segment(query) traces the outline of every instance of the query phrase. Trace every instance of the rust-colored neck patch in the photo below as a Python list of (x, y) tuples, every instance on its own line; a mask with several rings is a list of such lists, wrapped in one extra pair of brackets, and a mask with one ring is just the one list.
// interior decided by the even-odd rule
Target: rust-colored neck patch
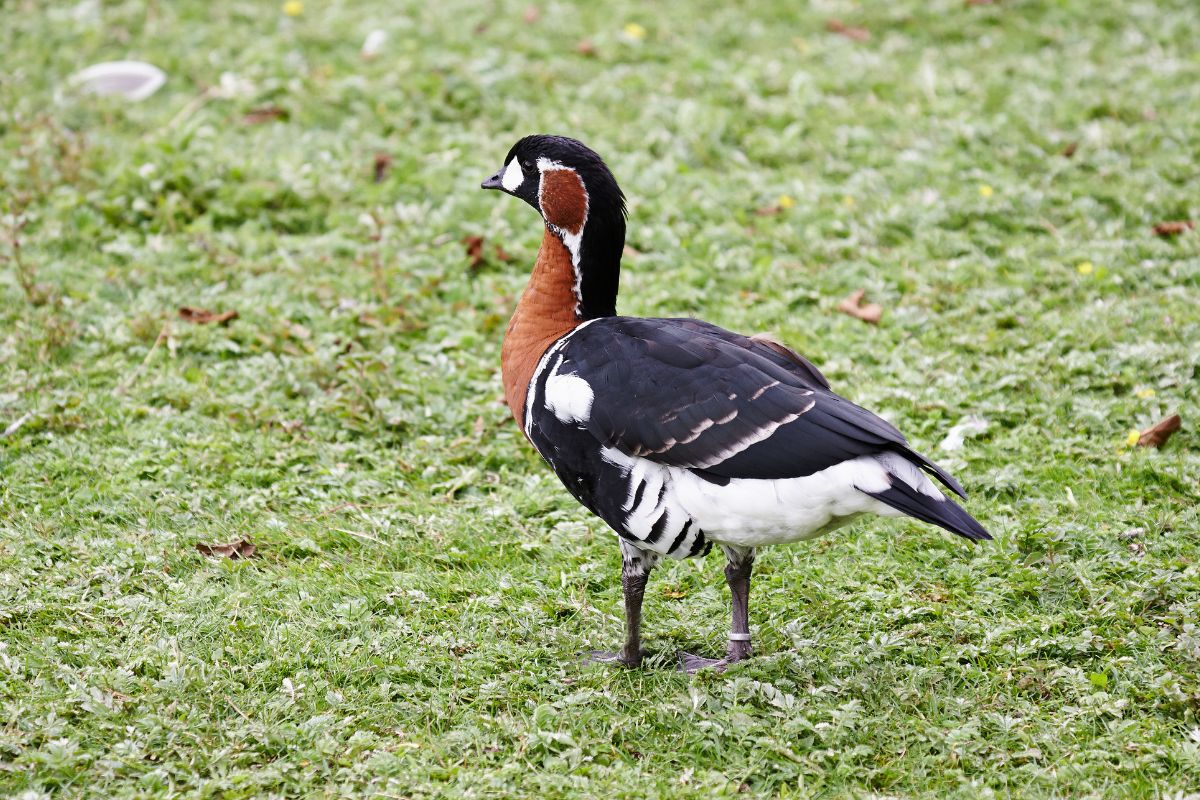
[(557, 235), (547, 228), (530, 279), (506, 330), (502, 348), (501, 363), (506, 402), (523, 432), (525, 423), (525, 404), (528, 387), (541, 357), (550, 346), (582, 321), (577, 314), (577, 299), (575, 295), (575, 272), (570, 252)]
[(574, 236), (580, 235), (586, 222), (588, 210), (588, 196), (582, 180), (574, 170), (569, 168), (550, 168), (543, 170), (541, 177), (539, 201), (544, 218), (549, 223)]

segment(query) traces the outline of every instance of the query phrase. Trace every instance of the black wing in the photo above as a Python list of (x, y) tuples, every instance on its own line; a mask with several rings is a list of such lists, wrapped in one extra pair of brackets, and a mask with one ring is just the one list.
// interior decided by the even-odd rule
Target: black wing
[(878, 416), (832, 393), (820, 372), (796, 353), (772, 342), (750, 339), (695, 320), (624, 318), (600, 319), (574, 334), (565, 349), (563, 369), (581, 376), (593, 390), (593, 401), (586, 427), (598, 440), (623, 452), (674, 466), (686, 467), (720, 483), (732, 478), (776, 479), (806, 476), (855, 457), (896, 450), (927, 470), (957, 494), (965, 496), (959, 484), (942, 469), (910, 449), (900, 432)]

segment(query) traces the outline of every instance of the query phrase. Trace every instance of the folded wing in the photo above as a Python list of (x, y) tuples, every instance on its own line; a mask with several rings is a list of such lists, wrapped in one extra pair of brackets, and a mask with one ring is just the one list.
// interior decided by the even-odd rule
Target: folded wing
[(656, 462), (692, 469), (713, 482), (723, 483), (733, 478), (778, 479), (806, 476), (855, 457), (889, 451), (903, 454), (961, 496), (963, 488), (939, 466), (913, 451), (899, 431), (878, 416), (832, 393), (820, 372), (798, 354), (772, 341), (744, 337), (696, 320), (621, 318), (601, 319), (574, 334), (566, 350), (564, 368), (588, 383), (593, 396), (585, 427), (603, 444)]

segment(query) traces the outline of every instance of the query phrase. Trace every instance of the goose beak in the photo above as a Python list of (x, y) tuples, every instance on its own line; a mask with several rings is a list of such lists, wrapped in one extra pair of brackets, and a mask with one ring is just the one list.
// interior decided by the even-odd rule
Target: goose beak
[(502, 182), (504, 169), (502, 168), (481, 184), (481, 189), (487, 189), (502, 190), (503, 188)]

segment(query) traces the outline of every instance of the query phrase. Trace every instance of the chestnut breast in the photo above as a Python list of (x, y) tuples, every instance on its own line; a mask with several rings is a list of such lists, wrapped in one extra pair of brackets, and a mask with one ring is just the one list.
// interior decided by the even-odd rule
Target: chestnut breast
[(501, 363), (506, 402), (519, 426), (524, 430), (525, 402), (528, 388), (540, 358), (551, 345), (582, 322), (576, 313), (575, 274), (570, 251), (557, 236), (547, 229), (542, 242), (532, 274), (515, 312), (508, 325), (502, 347)]

